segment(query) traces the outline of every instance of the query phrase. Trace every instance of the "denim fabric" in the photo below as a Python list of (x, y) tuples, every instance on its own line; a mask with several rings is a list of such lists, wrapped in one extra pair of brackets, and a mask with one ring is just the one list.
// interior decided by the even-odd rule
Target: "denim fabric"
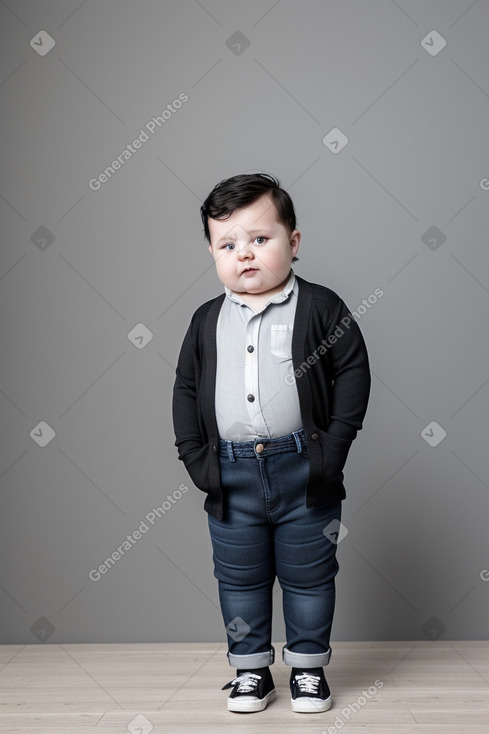
[(213, 550), (214, 574), (218, 580), (220, 604), (228, 640), (228, 656), (230, 664), (240, 668), (262, 667), (273, 662), (274, 653), (271, 641), (272, 607), (272, 587), (277, 576), (283, 592), (283, 611), (286, 630), (286, 645), (282, 653), (285, 664), (315, 667), (328, 664), (331, 651), (329, 643), (335, 600), (335, 577), (337, 573), (336, 546), (323, 532), (332, 521), (338, 524), (341, 518), (341, 500), (322, 507), (306, 508), (305, 492), (310, 471), (303, 431), (284, 437), (243, 442), (220, 441), (220, 459), (225, 511), (223, 521), (207, 515)]

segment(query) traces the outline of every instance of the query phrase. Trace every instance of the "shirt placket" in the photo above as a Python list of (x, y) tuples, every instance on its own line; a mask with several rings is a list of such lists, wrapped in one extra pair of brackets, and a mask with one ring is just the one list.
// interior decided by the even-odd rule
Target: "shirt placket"
[(267, 435), (268, 431), (263, 416), (260, 403), (259, 382), (259, 332), (262, 319), (262, 313), (254, 315), (250, 318), (246, 327), (245, 336), (245, 373), (244, 377), (245, 387), (245, 398), (247, 405), (249, 418), (254, 431), (258, 435)]

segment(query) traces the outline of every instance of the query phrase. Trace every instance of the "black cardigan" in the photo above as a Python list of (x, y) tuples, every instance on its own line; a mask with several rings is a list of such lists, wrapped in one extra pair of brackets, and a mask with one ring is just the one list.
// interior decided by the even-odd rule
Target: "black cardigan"
[[(307, 507), (323, 506), (345, 498), (343, 470), (351, 444), (362, 424), (366, 412), (370, 389), (370, 373), (366, 347), (358, 325), (339, 296), (327, 287), (309, 282), (296, 275), (299, 288), (292, 340), (292, 356), (310, 467), (310, 473), (306, 494)], [(195, 485), (207, 494), (203, 508), (219, 520), (225, 516), (225, 493), (220, 485), (219, 440), (215, 411), (215, 382), (217, 358), (216, 343), (216, 330), (218, 315), (225, 297), (224, 293), (202, 305), (195, 311), (183, 342), (179, 356), (173, 393), (173, 421), (178, 453)]]

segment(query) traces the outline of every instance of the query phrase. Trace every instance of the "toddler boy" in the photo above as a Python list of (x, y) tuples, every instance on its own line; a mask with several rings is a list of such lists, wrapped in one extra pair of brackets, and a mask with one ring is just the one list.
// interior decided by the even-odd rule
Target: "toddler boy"
[(269, 666), (275, 661), (271, 642), (272, 592), (276, 576), (282, 588), (286, 643), (282, 652), (284, 663), (291, 667), (290, 686), (292, 711), (307, 713), (329, 710), (332, 697), (322, 668), (330, 662), (330, 635), (335, 601), (336, 547), (345, 490), (343, 470), (351, 443), (362, 426), (370, 390), (370, 373), (366, 348), (359, 327), (341, 298), (327, 287), (306, 281), (292, 271), (301, 240), (290, 195), (268, 174), (243, 174), (224, 180), (213, 189), (200, 209), (205, 235), (225, 292), (200, 306), (194, 314), (180, 350), (173, 396), (173, 419), (178, 453), (195, 485), (206, 493), (205, 502), (222, 614), (227, 633), (229, 663), (237, 669), (235, 678), (223, 688), (232, 688), (227, 704), (230, 711), (250, 712), (262, 710), (277, 696)]

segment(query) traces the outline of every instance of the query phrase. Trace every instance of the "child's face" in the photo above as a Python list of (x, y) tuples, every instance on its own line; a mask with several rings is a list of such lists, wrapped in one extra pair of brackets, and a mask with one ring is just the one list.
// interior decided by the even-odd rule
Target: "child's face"
[(218, 277), (225, 286), (235, 293), (260, 294), (270, 294), (280, 291), (289, 275), (292, 259), (298, 251), (300, 242), (300, 233), (297, 229), (290, 233), (284, 224), (278, 221), (275, 207), (271, 198), (266, 194), (247, 207), (236, 210), (227, 220), (216, 220), (209, 218), (210, 244), (209, 249), (215, 260)]

